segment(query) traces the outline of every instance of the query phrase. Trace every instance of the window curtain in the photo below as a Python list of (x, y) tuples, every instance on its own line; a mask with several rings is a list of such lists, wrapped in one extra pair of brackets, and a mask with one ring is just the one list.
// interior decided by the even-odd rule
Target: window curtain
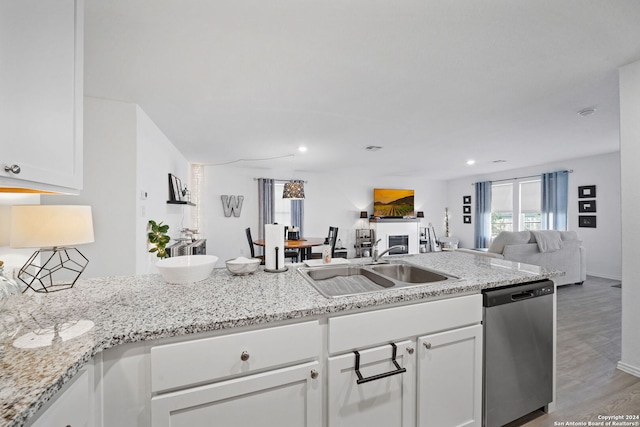
[(475, 223), (474, 227), (475, 235), (475, 239), (474, 244), (476, 248), (488, 248), (491, 240), (491, 182), (489, 181), (475, 183)]
[[(299, 228), (300, 236), (304, 236), (303, 224), (304, 220), (304, 200), (291, 200), (291, 216), (292, 226)], [(293, 181), (295, 182), (299, 182), (304, 186), (304, 181)]]
[(541, 225), (543, 230), (567, 230), (568, 180), (568, 171), (557, 171), (559, 172), (543, 173), (541, 181), (541, 203), (542, 223)]
[(274, 213), (274, 179), (260, 178), (258, 181), (259, 221), (258, 226), (258, 239), (264, 239), (264, 225), (273, 223)]

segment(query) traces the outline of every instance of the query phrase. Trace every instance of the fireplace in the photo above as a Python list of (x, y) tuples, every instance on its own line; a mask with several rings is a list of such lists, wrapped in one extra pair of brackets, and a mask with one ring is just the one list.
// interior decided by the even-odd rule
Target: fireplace
[(406, 247), (406, 251), (392, 250), (391, 254), (415, 254), (419, 253), (419, 220), (415, 219), (376, 219), (370, 221), (371, 227), (374, 231), (377, 239), (380, 239), (377, 248), (380, 253), (384, 251), (389, 247), (395, 245), (402, 245)]
[(400, 248), (392, 249), (388, 254), (409, 254), (409, 235), (388, 235), (388, 247), (399, 245), (401, 245), (405, 248)]

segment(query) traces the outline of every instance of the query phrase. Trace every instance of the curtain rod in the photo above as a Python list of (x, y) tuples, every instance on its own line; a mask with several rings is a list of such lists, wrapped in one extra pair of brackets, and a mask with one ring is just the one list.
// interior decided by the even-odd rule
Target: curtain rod
[(266, 179), (272, 179), (273, 181), (282, 182), (286, 182), (297, 181), (305, 183), (305, 184), (309, 182), (305, 180), (295, 179), (277, 179), (260, 177), (258, 178), (254, 177), (253, 179), (255, 180)]
[[(541, 177), (542, 174), (536, 174), (538, 175), (534, 175), (519, 177), (510, 178), (495, 180), (490, 180), (488, 181), (492, 183), (497, 182), (501, 182), (528, 178)], [(571, 170), (559, 171), (557, 172), (562, 172), (573, 173), (573, 169), (569, 169)], [(470, 184), (473, 186), (478, 182), (474, 182)]]

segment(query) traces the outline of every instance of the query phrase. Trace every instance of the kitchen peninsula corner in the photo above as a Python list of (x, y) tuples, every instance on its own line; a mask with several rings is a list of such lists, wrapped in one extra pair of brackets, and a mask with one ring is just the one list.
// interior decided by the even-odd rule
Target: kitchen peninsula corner
[[(260, 272), (246, 277), (232, 276), (224, 269), (215, 270), (207, 281), (179, 286), (164, 284), (158, 275), (83, 280), (67, 292), (58, 292), (40, 300), (27, 294), (9, 302), (9, 311), (23, 313), (21, 332), (34, 327), (29, 313), (40, 321), (67, 321), (78, 318), (92, 320), (96, 327), (82, 336), (38, 349), (18, 349), (7, 344), (2, 358), (7, 368), (0, 385), (12, 393), (12, 401), (2, 400), (0, 425), (20, 426), (47, 419), (48, 411), (37, 410), (66, 394), (54, 394), (85, 369), (92, 369), (90, 379), (95, 391), (90, 419), (95, 426), (153, 426), (168, 422), (187, 425), (203, 417), (229, 417), (238, 413), (262, 413), (260, 424), (270, 426), (271, 411), (267, 409), (285, 396), (292, 396), (291, 404), (274, 411), (274, 425), (338, 426), (355, 419), (372, 416), (373, 412), (336, 409), (340, 402), (353, 402), (349, 390), (369, 390), (373, 393), (385, 384), (421, 397), (389, 401), (389, 411), (404, 420), (393, 425), (444, 425), (460, 421), (445, 418), (452, 404), (479, 426), (477, 360), (481, 350), (480, 314), (482, 289), (554, 277), (558, 272), (499, 260), (490, 260), (454, 252), (399, 256), (402, 260), (464, 278), (457, 281), (329, 299), (314, 291), (294, 268), (277, 275)], [(356, 386), (354, 349), (360, 353), (364, 378), (392, 369), (390, 342), (397, 346), (397, 361), (407, 372)], [(422, 387), (424, 376), (449, 375), (461, 379), (452, 390), (456, 397)], [(29, 376), (34, 363), (49, 367), (35, 383)], [(446, 343), (462, 343), (452, 358)], [(424, 414), (444, 415), (436, 421)]]

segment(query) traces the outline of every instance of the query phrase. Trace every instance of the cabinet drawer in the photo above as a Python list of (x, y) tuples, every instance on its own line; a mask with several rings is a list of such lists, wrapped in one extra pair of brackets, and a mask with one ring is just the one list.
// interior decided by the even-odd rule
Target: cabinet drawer
[(244, 374), (267, 368), (285, 365), (301, 361), (319, 358), (321, 334), (318, 321), (277, 327), (185, 342), (163, 345), (152, 348), (150, 352), (151, 364), (151, 384), (153, 393), (196, 384), (200, 384), (240, 374)]
[(480, 323), (482, 319), (482, 296), (477, 294), (405, 306), (330, 318), (328, 323), (329, 327), (329, 353), (332, 354), (371, 346), (396, 340)]

